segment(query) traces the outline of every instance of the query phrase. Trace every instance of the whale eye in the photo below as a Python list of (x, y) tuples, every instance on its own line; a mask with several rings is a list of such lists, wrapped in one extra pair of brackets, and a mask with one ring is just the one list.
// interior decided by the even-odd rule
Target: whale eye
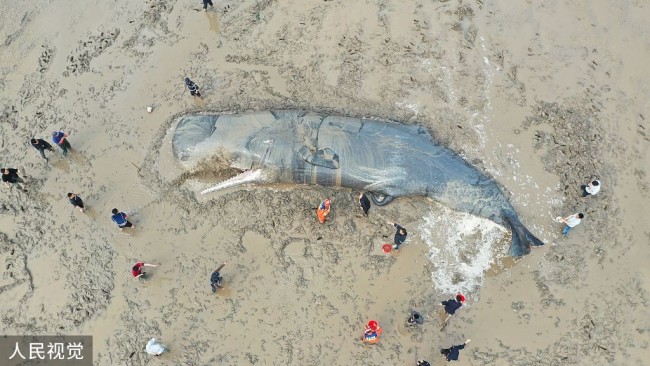
[(328, 148), (318, 150), (314, 153), (310, 154), (306, 153), (308, 150), (304, 145), (300, 150), (301, 155), (304, 161), (312, 165), (334, 169), (338, 169), (340, 165), (339, 156), (332, 150)]

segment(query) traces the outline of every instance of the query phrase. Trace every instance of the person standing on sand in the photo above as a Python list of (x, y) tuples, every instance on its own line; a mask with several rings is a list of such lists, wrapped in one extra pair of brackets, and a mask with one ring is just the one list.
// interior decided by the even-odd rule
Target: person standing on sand
[(62, 149), (64, 157), (65, 156), (67, 156), (68, 150), (72, 149), (70, 144), (67, 139), (68, 135), (61, 131), (53, 131), (52, 134), (52, 141)]
[(20, 189), (25, 192), (28, 191), (20, 184), (25, 182), (21, 178), (24, 174), (20, 173), (19, 169), (9, 168), (1, 168), (2, 177), (1, 178), (2, 180), (8, 188), (12, 188), (12, 184), (14, 184)]
[(593, 180), (593, 181), (586, 185), (582, 185), (581, 187), (582, 191), (582, 197), (586, 197), (590, 195), (595, 195), (600, 191), (601, 187), (600, 181), (598, 180)]
[(48, 159), (45, 154), (45, 150), (54, 151), (52, 146), (47, 142), (42, 139), (38, 139), (32, 138), (30, 141), (31, 145), (38, 150), (41, 156), (47, 161), (48, 161)]
[(394, 238), (394, 242), (393, 249), (398, 250), (400, 246), (404, 243), (407, 237), (407, 233), (406, 229), (400, 226), (399, 224), (391, 222), (386, 223), (393, 226), (397, 229)]
[(213, 294), (214, 292), (215, 294), (218, 289), (223, 287), (222, 284), (223, 277), (220, 273), (220, 271), (227, 263), (228, 262), (223, 262), (212, 274), (210, 280), (211, 287)]
[(143, 279), (146, 278), (146, 273), (141, 270), (145, 267), (156, 267), (160, 265), (150, 264), (148, 264), (144, 262), (136, 262), (132, 268), (132, 276), (135, 278), (139, 278)]
[(421, 359), (419, 360), (417, 360), (417, 362), (416, 366), (431, 366), (429, 362), (425, 360)]
[(472, 339), (467, 339), (464, 343), (460, 345), (456, 345), (446, 349), (441, 349), (441, 354), (443, 354), (448, 362), (452, 361), (452, 360), (456, 361), (459, 359), (459, 355), (460, 355), (459, 351), (465, 348), (465, 347), (471, 340)]
[(365, 193), (359, 192), (357, 194), (359, 205), (363, 212), (363, 213), (366, 217), (368, 216), (368, 212), (371, 206), (370, 200), (368, 198)]
[(211, 8), (213, 7), (213, 3), (212, 0), (203, 0), (203, 8), (206, 12), (207, 11), (207, 7), (209, 4)]
[(128, 217), (124, 212), (120, 212), (117, 208), (113, 208), (115, 209), (112, 209), (112, 220), (117, 224), (121, 231), (125, 228), (136, 227), (131, 222), (127, 220), (129, 218)]
[(567, 236), (570, 230), (581, 223), (581, 221), (584, 217), (584, 213), (577, 213), (564, 218), (559, 218), (558, 221), (562, 223), (565, 223), (565, 226), (562, 232), (563, 236)]
[(461, 294), (456, 294), (455, 298), (444, 301), (439, 304), (440, 306), (444, 306), (444, 310), (447, 316), (444, 322), (446, 324), (449, 318), (454, 315), (457, 310), (461, 308), (466, 298)]
[(85, 207), (81, 197), (78, 196), (78, 194), (72, 193), (68, 193), (67, 196), (69, 200), (70, 203), (75, 207), (79, 208), (81, 212), (85, 212)]
[(199, 88), (196, 84), (187, 77), (184, 77), (184, 82), (189, 91), (192, 96), (196, 96), (200, 98), (202, 98)]
[(323, 224), (325, 223), (326, 219), (330, 212), (331, 206), (331, 201), (329, 198), (321, 202), (317, 210), (317, 216), (320, 223)]

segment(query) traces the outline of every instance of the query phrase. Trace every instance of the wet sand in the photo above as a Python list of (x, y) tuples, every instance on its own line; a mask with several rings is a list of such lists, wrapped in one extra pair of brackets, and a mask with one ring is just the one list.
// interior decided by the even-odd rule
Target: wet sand
[[(27, 193), (2, 188), (0, 218), (2, 334), (93, 334), (96, 365), (287, 365), (414, 364), (419, 357), (441, 366), (440, 348), (472, 338), (457, 365), (644, 365), (649, 358), (648, 267), (650, 233), (646, 219), (650, 202), (648, 96), (650, 92), (649, 5), (639, 1), (546, 2), (382, 1), (220, 1), (206, 14), (198, 2), (149, 1), (132, 3), (67, 0), (0, 4), (0, 161), (3, 167), (24, 167), (29, 176)], [(422, 198), (404, 198), (359, 218), (350, 190), (313, 187), (263, 186), (227, 190), (208, 197), (196, 197), (197, 177), (177, 180), (166, 137), (177, 115), (194, 112), (238, 112), (270, 109), (302, 109), (356, 117), (369, 116), (425, 125), (437, 139), (495, 178), (505, 188), (525, 225), (548, 244), (517, 262), (501, 259), (508, 238), (496, 240), (491, 271), (472, 279), (467, 304), (442, 332), (438, 303), (452, 296), (449, 283), (468, 284), (467, 273), (447, 275), (453, 252), (443, 250), (455, 243), (441, 226), (462, 229), (472, 220)], [(28, 143), (31, 136), (47, 139), (52, 129), (66, 130), (74, 150), (66, 159), (56, 152), (47, 164)], [(381, 253), (381, 245), (393, 237), (387, 219), (408, 226), (411, 238), (397, 256)], [(379, 345), (365, 346), (359, 342), (366, 320), (377, 319), (385, 330)], [(553, 217), (581, 211), (587, 218), (564, 239)], [(113, 206), (128, 213), (138, 229), (120, 232), (109, 219)], [(327, 225), (319, 225), (311, 208), (330, 196), (335, 207)], [(129, 271), (136, 260), (160, 264), (143, 283), (132, 278)], [(214, 296), (209, 289), (209, 274), (223, 262), (226, 287)], [(171, 352), (154, 360), (142, 350), (151, 336), (168, 346)], [(603, 181), (603, 189), (595, 197), (580, 198), (580, 186), (594, 177)], [(413, 308), (426, 315), (424, 327), (406, 330), (401, 325)], [(66, 192), (79, 193), (90, 209), (84, 215), (67, 203)], [(203, 100), (190, 97), (181, 81), (187, 75), (202, 88)]]

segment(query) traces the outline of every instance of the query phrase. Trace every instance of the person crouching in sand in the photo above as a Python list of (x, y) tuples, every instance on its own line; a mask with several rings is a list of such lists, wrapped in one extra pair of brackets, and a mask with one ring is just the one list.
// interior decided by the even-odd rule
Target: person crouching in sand
[(213, 293), (216, 293), (218, 289), (223, 287), (222, 280), (223, 282), (223, 277), (220, 273), (221, 269), (228, 263), (226, 262), (225, 262), (219, 266), (212, 274), (210, 279), (211, 289)]
[(145, 267), (156, 267), (159, 265), (152, 264), (148, 264), (144, 262), (136, 262), (132, 268), (132, 276), (135, 278), (141, 279), (145, 279), (147, 274), (147, 273), (143, 271), (144, 266)]
[(409, 326), (421, 325), (424, 323), (424, 319), (422, 315), (418, 312), (412, 309), (410, 317), (407, 319), (406, 324)]
[(327, 200), (322, 201), (319, 206), (317, 210), (317, 215), (318, 219), (321, 224), (325, 223), (326, 219), (330, 212), (331, 206), (331, 200), (329, 199), (325, 199)]
[(361, 340), (365, 343), (374, 344), (378, 342), (383, 330), (379, 326), (378, 322), (374, 320), (370, 320), (365, 327), (364, 334)]
[(394, 236), (394, 243), (392, 247), (394, 249), (399, 251), (400, 247), (405, 241), (407, 237), (407, 233), (406, 229), (399, 225), (399, 224), (391, 222), (387, 222), (387, 224), (388, 224), (395, 227), (396, 228), (396, 232)]

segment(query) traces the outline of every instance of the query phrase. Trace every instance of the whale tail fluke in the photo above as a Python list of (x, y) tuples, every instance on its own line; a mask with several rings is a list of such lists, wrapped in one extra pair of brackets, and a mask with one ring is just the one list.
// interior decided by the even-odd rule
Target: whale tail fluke
[(541, 246), (545, 244), (542, 241), (533, 235), (520, 221), (516, 214), (511, 211), (504, 211), (503, 216), (504, 220), (508, 223), (512, 231), (512, 241), (509, 254), (514, 257), (518, 257), (529, 254), (531, 251), (531, 246)]

